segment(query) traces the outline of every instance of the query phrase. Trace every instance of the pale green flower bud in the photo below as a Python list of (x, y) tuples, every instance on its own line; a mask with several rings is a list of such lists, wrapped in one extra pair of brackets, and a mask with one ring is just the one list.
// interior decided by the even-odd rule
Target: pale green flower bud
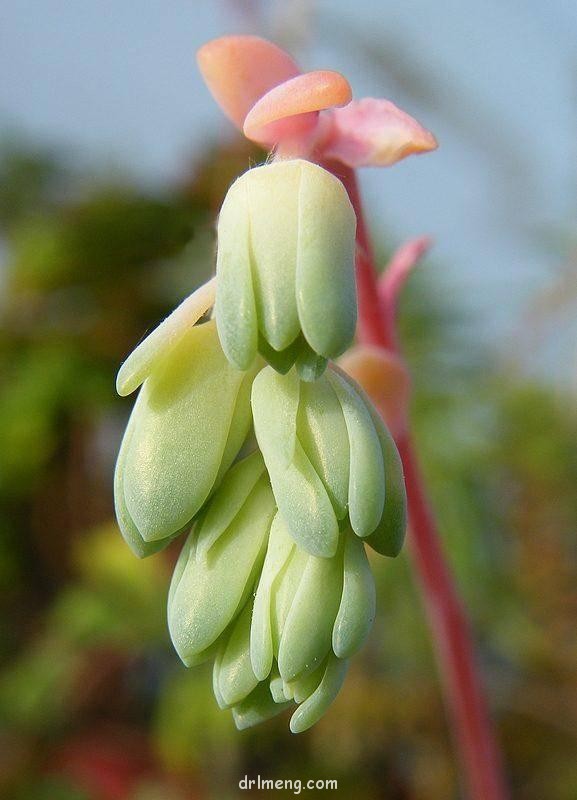
[(232, 709), (234, 721), (239, 730), (254, 726), (269, 719), (285, 710), (295, 702), (299, 705), (290, 720), (290, 728), (293, 733), (300, 733), (311, 727), (322, 717), (336, 697), (341, 687), (347, 672), (348, 662), (330, 654), (315, 671), (289, 686), (277, 675), (272, 678), (269, 684), (262, 682), (244, 699)]
[(311, 383), (300, 381), (294, 370), (283, 376), (266, 366), (254, 380), (251, 398), (255, 433), (266, 463), (278, 508), (295, 541), (312, 555), (330, 557), (336, 553), (340, 527), (348, 520), (354, 532), (381, 553), (396, 556), (402, 543), (406, 521), (404, 484), (400, 462), (395, 446), (383, 423), (360, 388), (337, 368), (331, 366), (322, 377)]
[(374, 621), (376, 609), (376, 591), (373, 577), (362, 540), (353, 535), (347, 534), (345, 538), (343, 568), (343, 587), (338, 611), (332, 631), (332, 648), (336, 656), (342, 659), (349, 658), (360, 649), (368, 635)]
[(348, 529), (340, 535), (337, 553), (333, 558), (317, 558), (298, 547), (279, 513), (270, 521), (275, 508), (261, 457), (257, 452), (232, 468), (204, 511), (177, 564), (169, 593), (169, 626), (175, 646), (188, 667), (213, 657), (213, 692), (220, 708), (231, 708), (237, 728), (249, 727), (272, 717), (294, 702), (300, 706), (291, 718), (290, 729), (297, 734), (314, 724), (325, 712), (338, 693), (345, 676), (349, 657), (361, 649), (375, 617), (375, 586), (362, 541)]
[(293, 733), (300, 733), (307, 729), (317, 722), (324, 714), (337, 695), (345, 678), (349, 661), (340, 659), (330, 652), (323, 662), (312, 672), (291, 683), (284, 682), (278, 673), (273, 673), (270, 682), (270, 693), (276, 703), (281, 704), (283, 709), (289, 701), (293, 701), (299, 705), (298, 709), (294, 712), (290, 721), (290, 728)]
[(114, 476), (114, 493), (116, 517), (121, 534), (135, 555), (141, 558), (147, 557), (163, 549), (177, 536), (180, 531), (173, 536), (149, 542), (144, 540), (130, 515), (126, 506), (123, 486), (126, 455), (132, 435), (131, 418), (124, 435), (123, 440), (116, 464)]
[(321, 167), (305, 160), (287, 160), (251, 169), (239, 178), (229, 190), (221, 209), (218, 226), (216, 318), (222, 346), (229, 360), (240, 369), (249, 369), (258, 349), (280, 372), (286, 372), (296, 361), (304, 376), (311, 380), (324, 370), (326, 359), (340, 355), (351, 344), (356, 324), (356, 303), (354, 266), (356, 217), (345, 189), (339, 180)]
[(338, 657), (347, 658), (360, 649), (371, 627), (375, 613), (375, 594), (374, 583), (362, 541), (348, 530), (341, 534), (337, 554), (331, 558), (318, 558), (301, 549), (294, 541), (284, 520), (279, 512), (272, 523), (266, 555), (254, 602), (251, 632), (251, 660), (255, 675), (262, 681), (269, 675), (276, 660), (281, 677), (287, 684), (314, 670), (332, 649)]
[[(302, 732), (319, 720), (337, 695), (345, 676), (349, 658), (360, 649), (369, 633), (375, 614), (375, 586), (362, 541), (349, 530), (341, 535), (337, 554), (330, 559), (311, 556), (296, 545), (281, 517), (278, 513), (272, 523), (264, 562), (254, 599), (250, 598), (238, 616), (221, 637), (213, 668), (213, 690), (220, 708), (231, 708), (237, 728), (246, 728), (268, 719), (295, 702), (299, 706), (291, 718), (290, 727), (294, 733)], [(213, 655), (214, 649), (210, 646), (202, 654)], [(199, 618), (194, 624), (203, 625)]]
[(287, 686), (280, 676), (276, 667), (274, 667), (270, 674), (269, 686), (271, 695), (276, 703), (284, 703), (293, 699), (291, 696)]
[(400, 456), (392, 436), (382, 418), (361, 386), (349, 375), (337, 366), (333, 365), (334, 372), (339, 375), (343, 382), (349, 385), (352, 391), (361, 397), (369, 411), (379, 439), (383, 455), (386, 480), (385, 502), (382, 516), (375, 530), (363, 540), (375, 550), (382, 555), (393, 557), (397, 556), (403, 545), (407, 524), (407, 499), (403, 468)]
[(213, 689), (217, 702), (221, 708), (225, 708), (236, 705), (243, 701), (256, 687), (259, 682), (252, 668), (250, 656), (250, 634), (253, 604), (249, 601), (232, 626), (228, 638), (225, 637), (213, 666)]
[[(396, 557), (402, 549), (407, 526), (407, 502), (405, 482), (402, 461), (392, 436), (384, 424), (380, 416), (361, 389), (355, 384), (356, 389), (365, 399), (369, 406), (375, 427), (379, 438), (384, 459), (386, 482), (386, 491), (384, 508), (382, 516), (376, 529), (363, 540), (381, 555)], [(343, 372), (342, 376), (344, 380), (352, 380)]]
[(315, 689), (310, 691), (312, 687), (307, 687), (306, 691), (310, 692), (299, 706), (292, 716), (290, 722), (290, 728), (293, 733), (299, 733), (305, 731), (313, 725), (322, 717), (338, 694), (346, 676), (348, 662), (340, 659), (333, 655), (329, 655), (325, 664), (322, 668), (319, 682)]
[(269, 685), (266, 683), (260, 683), (248, 697), (232, 708), (233, 719), (238, 730), (242, 730), (254, 726), (270, 719), (283, 711), (290, 706), (290, 702), (276, 703), (271, 694)]
[[(366, 639), (375, 616), (375, 586), (362, 541), (349, 530), (341, 534), (336, 555), (331, 558), (318, 558), (303, 551), (294, 541), (281, 515), (277, 514), (272, 524), (266, 555), (253, 605), (250, 632), (250, 658), (254, 680), (269, 681), (270, 694), (276, 704), (282, 704), (291, 700), (301, 705), (291, 719), (291, 731), (300, 733), (320, 718), (337, 694), (346, 672), (347, 659), (359, 650)], [(246, 666), (246, 653), (243, 649), (242, 663)], [(245, 630), (243, 648), (247, 646)]]
[[(219, 638), (243, 608), (254, 586), (261, 568), (272, 520), (276, 511), (274, 499), (260, 454), (255, 453), (234, 466), (226, 476), (193, 529), (178, 560), (171, 584), (168, 601), (168, 620), (170, 633), (174, 646), (184, 663), (190, 666), (212, 655)], [(235, 687), (223, 690), (225, 695), (236, 692)]]
[(181, 331), (177, 342), (153, 361), (135, 404), (123, 441), (117, 465), (115, 481), (115, 500), (118, 519), (124, 536), (138, 555), (147, 555), (165, 545), (157, 543), (175, 535), (190, 523), (235, 458), (248, 432), (250, 424), (249, 396), (253, 373), (242, 373), (230, 366), (221, 349), (214, 321)]
[(282, 625), (273, 635), (273, 641), (278, 638), (277, 662), (280, 674), (284, 681), (290, 683), (315, 669), (332, 647), (332, 633), (338, 611), (343, 588), (343, 563), (342, 544), (334, 558), (319, 558), (309, 555), (306, 560), (306, 565), (295, 589), (291, 604)]

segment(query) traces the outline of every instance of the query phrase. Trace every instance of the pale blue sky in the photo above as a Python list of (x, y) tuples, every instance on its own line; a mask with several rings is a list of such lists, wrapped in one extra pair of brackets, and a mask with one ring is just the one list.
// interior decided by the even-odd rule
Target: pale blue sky
[[(357, 95), (388, 96), (436, 132), (442, 147), (433, 155), (409, 160), (390, 170), (365, 170), (362, 179), (371, 217), (397, 239), (426, 232), (435, 236), (437, 258), (457, 292), (466, 291), (487, 315), (487, 326), (498, 331), (514, 326), (519, 308), (527, 294), (550, 281), (560, 259), (537, 248), (534, 240), (545, 226), (567, 224), (575, 210), (577, 106), (577, 3), (572, 0), (483, 0), (407, 0), (400, 4), (377, 0), (298, 0), (299, 7), (315, 6), (310, 46), (302, 51), (303, 66), (338, 68), (348, 76)], [(242, 28), (243, 22), (224, 0), (4, 0), (0, 9), (0, 127), (19, 129), (49, 144), (61, 144), (83, 158), (125, 165), (148, 181), (174, 176), (185, 158), (201, 143), (230, 129), (210, 99), (195, 68), (194, 51), (206, 39)], [(384, 53), (385, 70), (369, 68), (370, 59), (349, 35), (359, 31)], [(403, 83), (412, 74), (410, 91)]]

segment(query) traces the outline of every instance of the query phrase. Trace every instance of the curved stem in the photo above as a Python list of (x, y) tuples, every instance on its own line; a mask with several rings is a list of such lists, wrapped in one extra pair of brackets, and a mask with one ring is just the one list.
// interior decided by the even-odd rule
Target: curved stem
[[(466, 614), (442, 548), (437, 526), (427, 495), (410, 436), (404, 433), (397, 442), (404, 469), (409, 511), (409, 547), (415, 572), (422, 594), (451, 721), (454, 741), (461, 759), (464, 777), (471, 800), (505, 800), (507, 794), (500, 756), (490, 718), (488, 707), (475, 661), (473, 641)], [(357, 215), (357, 278), (359, 309), (358, 337), (360, 341), (377, 345), (398, 353), (392, 311), (383, 307), (379, 301), (374, 255), (364, 216), (355, 174), (350, 169), (330, 164), (328, 168), (340, 177), (346, 187)]]

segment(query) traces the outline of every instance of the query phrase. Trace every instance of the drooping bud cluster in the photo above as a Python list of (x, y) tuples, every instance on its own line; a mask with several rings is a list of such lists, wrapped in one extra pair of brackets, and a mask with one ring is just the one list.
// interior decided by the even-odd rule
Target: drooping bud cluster
[(376, 410), (355, 381), (327, 360), (341, 354), (352, 343), (356, 318), (354, 271), (355, 216), (343, 186), (332, 174), (304, 160), (271, 163), (248, 171), (235, 182), (224, 201), (218, 227), (217, 274), (214, 320), (195, 325), (214, 301), (209, 284), (190, 297), (137, 348), (121, 369), (118, 384), (123, 395), (143, 384), (122, 442), (115, 477), (116, 510), (122, 535), (140, 558), (158, 551), (184, 531), (190, 531), (174, 571), (168, 599), (169, 632), (177, 652), (187, 667), (214, 658), (213, 691), (220, 707), (231, 709), (238, 728), (251, 726), (296, 703), (290, 726), (293, 733), (307, 729), (321, 717), (341, 688), (349, 658), (361, 649), (375, 616), (375, 587), (364, 544), (389, 557), (399, 553), (405, 530), (405, 496), (401, 463), (393, 441)]

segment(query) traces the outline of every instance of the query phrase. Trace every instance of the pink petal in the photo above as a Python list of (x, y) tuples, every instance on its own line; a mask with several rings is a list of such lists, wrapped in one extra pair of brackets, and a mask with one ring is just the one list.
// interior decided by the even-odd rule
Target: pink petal
[(272, 88), (257, 101), (246, 116), (243, 129), (246, 136), (251, 139), (267, 146), (271, 146), (284, 139), (307, 135), (314, 129), (319, 111), (330, 107), (343, 105), (351, 100), (351, 86), (339, 72), (323, 70), (310, 72), (296, 76)]
[(398, 108), (391, 101), (369, 98), (353, 101), (343, 108), (332, 111), (325, 122), (326, 128), (323, 134), (323, 140), (317, 144), (322, 148), (324, 158), (336, 159), (353, 168), (364, 166), (390, 166), (408, 155), (426, 152), (436, 149), (438, 145), (434, 136), (412, 117)]
[(272, 43), (255, 36), (226, 36), (209, 41), (197, 51), (197, 61), (204, 79), (215, 100), (237, 127), (241, 129), (248, 112), (259, 98), (275, 86), (299, 74), (300, 70), (291, 57), (284, 51)]

